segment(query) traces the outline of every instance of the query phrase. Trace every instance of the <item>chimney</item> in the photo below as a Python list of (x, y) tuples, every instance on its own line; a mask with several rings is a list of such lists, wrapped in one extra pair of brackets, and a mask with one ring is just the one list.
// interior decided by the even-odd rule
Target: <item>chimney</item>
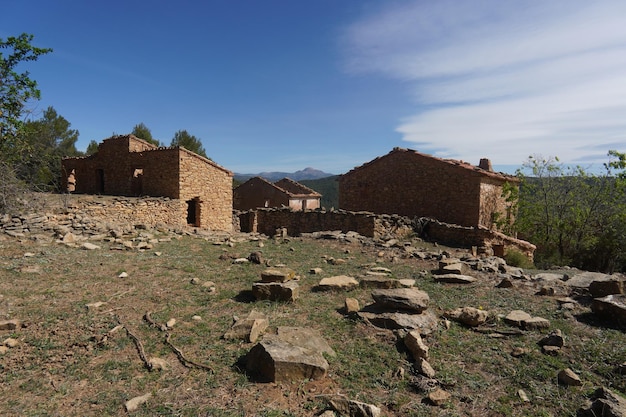
[(493, 170), (491, 162), (488, 158), (482, 158), (480, 159), (479, 168), (480, 168), (487, 171), (493, 172)]

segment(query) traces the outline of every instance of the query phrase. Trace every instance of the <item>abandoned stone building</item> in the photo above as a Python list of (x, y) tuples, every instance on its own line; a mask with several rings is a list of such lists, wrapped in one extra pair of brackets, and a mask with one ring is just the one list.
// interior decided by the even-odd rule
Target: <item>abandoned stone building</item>
[(496, 229), (500, 221), (513, 222), (512, 204), (503, 197), (503, 186), (507, 183), (518, 185), (519, 181), (516, 177), (500, 173), (494, 172), (488, 159), (482, 159), (478, 167), (465, 162), (438, 158), (409, 149), (394, 148), (391, 152), (353, 169), (339, 178), (339, 205), (341, 209), (356, 211), (368, 211), (380, 214), (396, 214), (412, 217), (429, 217), (448, 223), (471, 227), (481, 226), (490, 229)]
[(239, 210), (247, 210), (266, 207), (288, 207), (296, 211), (316, 209), (320, 207), (321, 194), (299, 183), (288, 178), (284, 178), (279, 181), (272, 183), (261, 177), (253, 177), (233, 190), (233, 201), (234, 209)]
[(90, 156), (65, 158), (62, 160), (63, 184), (68, 191), (77, 193), (128, 196), (140, 196), (163, 197), (179, 200), (178, 217), (170, 222), (180, 226), (186, 224), (206, 229), (225, 231), (232, 231), (232, 181), (233, 173), (210, 160), (181, 147), (158, 147), (132, 135), (118, 135), (104, 140), (99, 146), (97, 152)]

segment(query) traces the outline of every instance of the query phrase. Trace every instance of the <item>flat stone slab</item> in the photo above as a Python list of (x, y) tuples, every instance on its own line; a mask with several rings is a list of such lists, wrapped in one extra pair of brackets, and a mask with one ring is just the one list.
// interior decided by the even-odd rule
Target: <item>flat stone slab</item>
[(322, 353), (316, 350), (294, 344), (288, 341), (281, 339), (279, 335), (267, 335), (249, 351), (246, 357), (246, 369), (257, 379), (264, 382), (285, 382), (300, 381), (310, 379), (316, 380), (324, 378), (329, 366)]
[(456, 274), (442, 274), (440, 275), (434, 275), (434, 280), (437, 282), (443, 283), (466, 284), (472, 283), (478, 280), (476, 278), (468, 275)]
[(371, 295), (379, 307), (391, 310), (407, 310), (420, 313), (428, 307), (429, 301), (429, 297), (427, 293), (416, 288), (398, 288), (396, 289), (378, 289), (373, 291)]
[(286, 341), (295, 345), (330, 355), (334, 357), (337, 354), (317, 330), (309, 328), (283, 326), (277, 328), (277, 335), (281, 340)]
[(508, 315), (504, 317), (504, 321), (509, 324), (518, 327), (522, 327), (524, 321), (531, 319), (532, 317), (531, 315), (521, 310), (512, 310)]
[(473, 307), (463, 307), (452, 310), (445, 313), (445, 317), (456, 321), (471, 327), (475, 327), (485, 323), (488, 318), (488, 312), (483, 310), (478, 309)]
[(367, 275), (360, 278), (360, 286), (363, 288), (374, 288), (385, 289), (398, 288), (407, 287), (400, 280), (390, 277), (385, 274), (381, 275)]
[(607, 277), (609, 275), (601, 273), (595, 272), (582, 272), (577, 274), (576, 274), (566, 281), (565, 282), (568, 286), (572, 287), (577, 288), (587, 289), (593, 281)]
[(295, 279), (295, 271), (288, 268), (271, 268), (267, 269), (261, 273), (261, 282), (286, 282)]
[(397, 329), (418, 330), (421, 335), (430, 335), (438, 326), (439, 321), (437, 316), (431, 310), (427, 310), (419, 314), (412, 314), (397, 312), (384, 312), (368, 306), (361, 310), (358, 314), (359, 317), (367, 320), (375, 326), (386, 329)]
[(604, 297), (593, 299), (591, 307), (592, 311), (599, 316), (603, 317), (616, 323), (622, 325), (626, 324), (626, 295), (620, 294), (618, 295), (614, 294), (612, 295), (608, 295)]
[(359, 282), (354, 278), (349, 276), (341, 275), (340, 276), (336, 276), (324, 278), (320, 281), (316, 289), (320, 291), (341, 290), (351, 290), (356, 288), (359, 286)]

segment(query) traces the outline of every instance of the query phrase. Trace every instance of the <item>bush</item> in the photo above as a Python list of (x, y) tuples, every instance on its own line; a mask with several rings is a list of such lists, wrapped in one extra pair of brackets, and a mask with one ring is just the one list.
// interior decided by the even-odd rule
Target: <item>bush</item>
[(517, 250), (511, 249), (513, 250), (508, 250), (505, 254), (504, 258), (507, 264), (511, 266), (518, 267), (526, 269), (530, 269), (534, 267), (533, 263), (528, 258), (525, 254)]

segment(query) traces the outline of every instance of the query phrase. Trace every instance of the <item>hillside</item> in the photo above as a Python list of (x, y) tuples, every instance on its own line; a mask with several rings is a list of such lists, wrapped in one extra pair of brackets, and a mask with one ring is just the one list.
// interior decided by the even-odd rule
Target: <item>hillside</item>
[(339, 175), (335, 175), (319, 179), (311, 180), (301, 180), (300, 183), (322, 194), (321, 202), (321, 206), (328, 209), (333, 208), (339, 208), (338, 193), (338, 181)]
[(305, 169), (293, 172), (279, 172), (275, 171), (267, 172), (263, 172), (256, 174), (243, 174), (235, 173), (234, 178), (240, 182), (244, 182), (253, 177), (258, 176), (262, 177), (272, 182), (277, 181), (286, 177), (299, 182), (303, 180), (314, 180), (335, 175), (328, 173), (309, 167), (305, 168)]

